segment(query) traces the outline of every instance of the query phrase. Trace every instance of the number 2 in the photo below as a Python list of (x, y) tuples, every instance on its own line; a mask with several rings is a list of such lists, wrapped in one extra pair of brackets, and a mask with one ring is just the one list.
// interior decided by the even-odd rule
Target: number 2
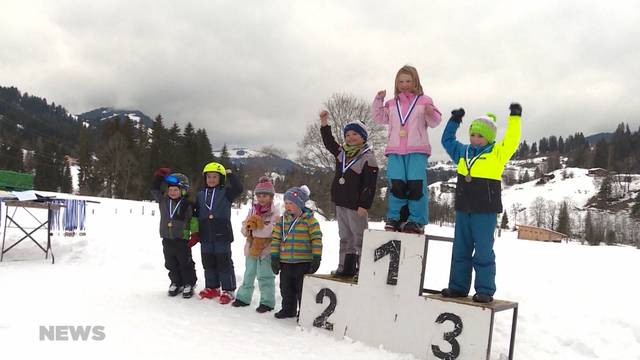
[(324, 297), (329, 297), (330, 302), (326, 309), (321, 313), (321, 315), (314, 319), (312, 326), (327, 329), (325, 330), (333, 331), (333, 324), (327, 321), (328, 317), (334, 312), (337, 304), (337, 298), (335, 294), (332, 290), (327, 288), (322, 288), (316, 297), (316, 304), (322, 304)]

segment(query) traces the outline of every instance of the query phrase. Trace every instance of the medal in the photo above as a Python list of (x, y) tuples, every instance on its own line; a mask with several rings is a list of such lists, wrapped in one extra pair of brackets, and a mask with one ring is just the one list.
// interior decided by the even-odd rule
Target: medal
[(407, 135), (407, 131), (406, 133), (405, 129), (401, 129), (399, 133), (400, 137), (406, 137)]
[(211, 214), (213, 206), (214, 199), (216, 190), (217, 189), (213, 188), (212, 193), (211, 199), (208, 205), (206, 202), (206, 201), (208, 194), (208, 188), (206, 188), (205, 191), (205, 206), (209, 211), (210, 213), (208, 217), (211, 221), (213, 218), (213, 214)]
[(170, 222), (172, 221), (168, 222), (167, 226), (170, 228), (172, 227), (172, 222)]
[(215, 217), (211, 214), (209, 214), (208, 218), (211, 219), (213, 219)]
[[(418, 100), (421, 95), (417, 95), (414, 99), (409, 108), (407, 112), (406, 116), (403, 117), (402, 114), (399, 100), (400, 99), (396, 98), (396, 106), (398, 115), (402, 126), (406, 125), (405, 124), (408, 120)], [(400, 135), (401, 136), (407, 136), (405, 131), (403, 135), (403, 130), (401, 130)]]
[(470, 174), (467, 174), (465, 177), (465, 181), (467, 182), (471, 182), (472, 180), (472, 178)]
[(338, 181), (340, 185), (344, 185), (345, 183), (345, 179), (344, 177), (340, 177)]
[(293, 231), (296, 224), (302, 215), (302, 214), (296, 217), (294, 221), (291, 223), (285, 235), (285, 216), (282, 216), (282, 246), (284, 249), (284, 244), (286, 241), (290, 233)]

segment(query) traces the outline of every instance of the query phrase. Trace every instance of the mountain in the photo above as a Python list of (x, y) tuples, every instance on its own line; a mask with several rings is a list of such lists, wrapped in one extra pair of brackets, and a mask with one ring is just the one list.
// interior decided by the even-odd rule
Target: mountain
[(132, 110), (116, 109), (109, 107), (101, 107), (78, 115), (78, 119), (85, 121), (92, 125), (96, 126), (102, 121), (116, 117), (123, 119), (127, 115), (133, 122), (140, 122), (148, 128), (151, 128), (153, 124), (153, 120), (149, 116), (138, 110)]
[[(296, 169), (303, 169), (300, 165), (293, 161), (278, 155), (265, 153), (253, 150), (243, 147), (235, 147), (227, 149), (231, 163), (239, 167), (261, 167), (277, 173), (286, 173)], [(215, 150), (213, 153), (216, 158), (221, 158), (222, 150)]]
[(592, 145), (596, 145), (600, 140), (604, 138), (609, 143), (614, 134), (609, 132), (601, 132), (603, 133), (599, 133), (591, 135), (584, 139)]

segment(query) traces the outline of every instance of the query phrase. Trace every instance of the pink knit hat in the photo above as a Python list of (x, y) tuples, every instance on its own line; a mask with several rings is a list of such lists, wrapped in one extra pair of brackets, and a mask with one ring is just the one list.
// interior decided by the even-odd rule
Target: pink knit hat
[(254, 190), (254, 194), (267, 194), (274, 195), (275, 191), (273, 183), (270, 180), (267, 176), (261, 176)]

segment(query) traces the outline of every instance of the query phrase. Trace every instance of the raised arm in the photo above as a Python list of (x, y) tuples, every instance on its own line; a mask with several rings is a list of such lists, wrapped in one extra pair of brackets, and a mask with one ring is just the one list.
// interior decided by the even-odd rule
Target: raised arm
[(384, 99), (386, 95), (386, 90), (382, 90), (377, 93), (374, 99), (371, 108), (371, 113), (373, 118), (376, 123), (383, 124), (388, 124), (389, 122), (388, 110), (384, 107)]
[(519, 145), (521, 136), (521, 120), (522, 108), (520, 104), (516, 103), (512, 103), (509, 108), (510, 110), (510, 115), (508, 119), (508, 123), (504, 138), (499, 144), (496, 144), (500, 151), (499, 156), (502, 162), (505, 163), (511, 158), (516, 151)]
[(237, 177), (230, 171), (232, 170), (227, 169), (227, 173), (226, 177), (227, 183), (225, 186), (226, 190), (226, 195), (227, 199), (231, 202), (235, 201), (240, 195), (243, 191), (243, 187), (241, 183)]
[(452, 115), (450, 119), (447, 124), (442, 136), (441, 142), (443, 146), (455, 164), (457, 163), (460, 157), (464, 150), (465, 146), (456, 139), (456, 134), (465, 113), (464, 109), (460, 108), (452, 111)]
[(340, 145), (336, 141), (331, 132), (331, 128), (328, 123), (328, 118), (329, 114), (325, 109), (320, 113), (321, 129), (320, 127), (322, 140), (325, 147), (330, 153), (337, 157), (340, 151)]

